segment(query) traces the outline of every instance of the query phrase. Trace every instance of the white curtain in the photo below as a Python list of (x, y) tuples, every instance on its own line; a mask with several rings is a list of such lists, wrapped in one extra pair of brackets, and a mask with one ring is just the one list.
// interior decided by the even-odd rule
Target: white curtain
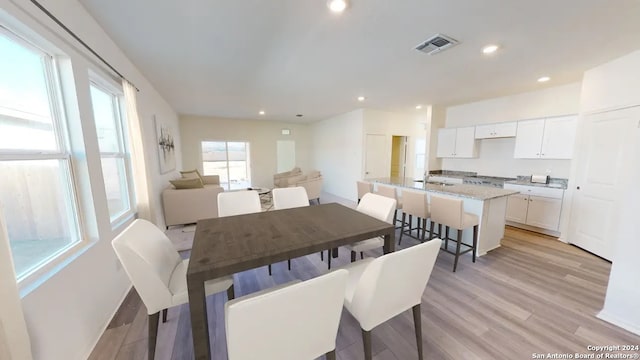
[(137, 89), (129, 82), (125, 79), (122, 80), (126, 105), (126, 109), (132, 155), (132, 163), (134, 183), (136, 195), (138, 217), (155, 223), (152, 213), (152, 208), (150, 204), (149, 193), (148, 171), (145, 156), (145, 149), (143, 133), (142, 129), (143, 127), (138, 116), (137, 105)]
[(9, 242), (2, 212), (0, 208), (0, 359), (19, 360), (32, 360), (30, 340), (23, 314), (22, 306), (15, 275)]

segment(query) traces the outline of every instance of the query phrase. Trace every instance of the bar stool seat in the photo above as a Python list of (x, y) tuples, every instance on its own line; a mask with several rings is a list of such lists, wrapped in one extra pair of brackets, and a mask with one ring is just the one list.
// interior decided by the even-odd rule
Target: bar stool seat
[[(402, 199), (398, 195), (396, 187), (390, 186), (388, 185), (378, 184), (376, 194), (390, 198), (395, 199), (396, 201), (396, 209), (394, 213), (393, 223), (402, 222), (397, 217), (398, 210), (402, 210), (403, 208)], [(401, 228), (401, 226), (395, 228)]]
[[(431, 218), (430, 233), (433, 234), (434, 224), (445, 225), (445, 236), (439, 235), (444, 241), (444, 246), (442, 250), (455, 255), (453, 270), (455, 273), (458, 263), (458, 259), (460, 255), (470, 251), (472, 252), (472, 260), (475, 264), (478, 235), (479, 219), (477, 215), (464, 212), (463, 203), (463, 199), (457, 199), (447, 198), (435, 195), (431, 195)], [(467, 244), (462, 241), (463, 230), (473, 226), (473, 241), (471, 245)], [(448, 249), (448, 240), (456, 241), (456, 251), (453, 252)], [(457, 229), (457, 235), (456, 239), (449, 238), (449, 232), (450, 228)], [(467, 247), (464, 251), (461, 251), (461, 246)]]
[[(427, 200), (427, 195), (425, 192), (421, 192), (408, 190), (403, 190), (403, 206), (402, 223), (398, 245), (399, 243), (400, 245), (403, 235), (405, 235), (420, 241), (424, 242), (427, 229), (427, 220), (430, 216)], [(417, 216), (417, 226), (413, 228), (413, 216)], [(416, 236), (412, 235), (413, 230), (417, 230)], [(430, 232), (428, 239), (432, 238), (432, 232)], [(408, 214), (408, 222), (406, 217)], [(422, 237), (420, 234), (422, 230)]]

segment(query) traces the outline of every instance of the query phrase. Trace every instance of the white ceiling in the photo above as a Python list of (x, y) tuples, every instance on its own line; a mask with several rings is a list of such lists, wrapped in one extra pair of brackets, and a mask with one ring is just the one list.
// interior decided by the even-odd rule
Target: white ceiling
[[(345, 13), (338, 15), (328, 12), (325, 0), (109, 0), (79, 0), (178, 113), (236, 118), (293, 121), (314, 121), (362, 107), (393, 111), (410, 111), (418, 104), (453, 104), (538, 89), (581, 80), (583, 71), (640, 48), (640, 0), (353, 0)], [(432, 57), (413, 48), (435, 33), (446, 34), (460, 41), (460, 45)], [(492, 57), (483, 56), (480, 49), (491, 42), (503, 48)], [(535, 80), (546, 74), (553, 79), (544, 85)], [(363, 104), (355, 100), (360, 94), (368, 98)], [(262, 108), (266, 116), (257, 115)]]

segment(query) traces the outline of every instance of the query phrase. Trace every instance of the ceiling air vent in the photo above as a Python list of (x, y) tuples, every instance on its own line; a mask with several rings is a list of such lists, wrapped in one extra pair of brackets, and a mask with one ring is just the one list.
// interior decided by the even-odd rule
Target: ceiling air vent
[(458, 41), (450, 37), (440, 34), (436, 34), (430, 38), (420, 44), (416, 46), (416, 50), (432, 55), (436, 54), (444, 50), (454, 46), (458, 44)]

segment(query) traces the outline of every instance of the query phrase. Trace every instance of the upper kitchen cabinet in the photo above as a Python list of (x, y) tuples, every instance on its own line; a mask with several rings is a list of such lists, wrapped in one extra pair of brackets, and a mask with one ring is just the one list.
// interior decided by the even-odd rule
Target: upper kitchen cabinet
[(477, 156), (475, 140), (475, 127), (465, 127), (461, 128), (446, 128), (438, 129), (437, 153), (437, 157), (444, 158), (473, 158)]
[(506, 122), (504, 123), (499, 123), (483, 125), (479, 125), (475, 127), (475, 138), (478, 139), (503, 138), (506, 137), (515, 137), (517, 129), (517, 122)]
[(518, 121), (515, 147), (514, 158), (545, 159), (572, 159), (576, 131), (577, 115), (566, 116), (534, 120)]

